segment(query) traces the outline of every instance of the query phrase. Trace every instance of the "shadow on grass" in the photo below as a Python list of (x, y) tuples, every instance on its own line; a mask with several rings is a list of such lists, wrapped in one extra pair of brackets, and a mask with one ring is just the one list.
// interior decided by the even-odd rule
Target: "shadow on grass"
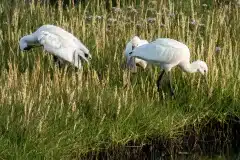
[[(169, 139), (164, 139), (157, 137), (151, 137), (147, 138), (148, 143), (143, 145), (139, 142), (130, 141), (127, 145), (123, 146), (115, 146), (108, 149), (104, 149), (99, 152), (92, 152), (87, 154), (80, 157), (80, 159), (123, 159), (153, 159), (151, 160), (160, 159), (199, 159), (199, 157), (205, 157), (212, 158), (221, 156), (230, 159), (237, 158), (238, 154), (240, 150), (240, 118), (232, 116), (228, 116), (227, 120), (224, 122), (220, 122), (216, 119), (209, 119), (205, 121), (206, 123), (199, 126), (188, 126), (184, 128), (184, 135), (173, 140)], [(200, 131), (199, 127), (201, 127)], [(198, 128), (197, 130), (194, 128)]]

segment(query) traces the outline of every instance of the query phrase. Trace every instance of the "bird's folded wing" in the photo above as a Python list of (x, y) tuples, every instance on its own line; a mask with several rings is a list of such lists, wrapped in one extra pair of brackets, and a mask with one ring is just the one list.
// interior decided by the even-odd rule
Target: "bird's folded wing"
[(43, 45), (45, 49), (46, 48), (57, 49), (61, 48), (62, 44), (60, 39), (59, 36), (56, 35), (46, 31), (41, 31), (40, 36), (39, 34), (38, 39), (39, 43)]
[(73, 41), (76, 45), (77, 43), (78, 48), (84, 52), (85, 53), (89, 53), (89, 51), (87, 47), (83, 44), (82, 43), (81, 41), (76, 38), (74, 38)]

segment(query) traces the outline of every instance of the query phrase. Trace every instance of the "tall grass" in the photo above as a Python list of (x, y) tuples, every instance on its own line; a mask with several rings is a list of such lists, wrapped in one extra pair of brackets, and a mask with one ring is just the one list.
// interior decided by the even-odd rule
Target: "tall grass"
[[(175, 139), (183, 135), (184, 127), (190, 125), (198, 126), (195, 129), (200, 131), (210, 116), (224, 122), (227, 115), (240, 116), (240, 89), (239, 85), (240, 79), (240, 71), (239, 67), (240, 59), (240, 19), (239, 8), (235, 5), (229, 5), (218, 7), (206, 1), (206, 6), (199, 0), (188, 0), (185, 5), (179, 1), (166, 0), (145, 2), (137, 1), (123, 1), (120, 10), (113, 8), (111, 12), (107, 12), (105, 5), (102, 1), (95, 1), (73, 8), (52, 7), (47, 5), (33, 4), (28, 5), (21, 2), (11, 4), (6, 0), (2, 0), (0, 4), (0, 94), (0, 158), (5, 159), (38, 159), (42, 158), (53, 159), (69, 159), (91, 151), (95, 151), (117, 145), (123, 145), (131, 141), (138, 141), (148, 144), (147, 137), (156, 136), (168, 139)], [(209, 68), (209, 72), (207, 76), (208, 84), (201, 75), (184, 73), (177, 68), (172, 71), (174, 85), (176, 93), (176, 99), (171, 99), (167, 89), (159, 95), (156, 88), (156, 81), (160, 68), (152, 65), (144, 71), (139, 68), (137, 74), (132, 74), (120, 67), (125, 61), (123, 54), (126, 44), (135, 34), (150, 41), (160, 37), (169, 37), (183, 42), (189, 46), (192, 60), (199, 59), (205, 60)], [(60, 26), (76, 35), (89, 49), (93, 57), (90, 66), (84, 65), (83, 71), (76, 71), (69, 65), (62, 69), (55, 67), (51, 56), (40, 49), (34, 49), (29, 52), (23, 52), (19, 50), (18, 42), (21, 37), (34, 31), (43, 24), (52, 24)]]

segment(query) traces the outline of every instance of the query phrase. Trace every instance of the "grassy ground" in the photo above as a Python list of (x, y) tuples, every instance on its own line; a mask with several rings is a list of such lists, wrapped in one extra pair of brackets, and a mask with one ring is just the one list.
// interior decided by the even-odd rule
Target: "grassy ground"
[[(63, 9), (40, 5), (31, 5), (27, 6), (20, 2), (10, 4), (10, 1), (4, 0), (0, 2), (0, 91), (0, 158), (5, 159), (38, 159), (43, 158), (52, 159), (70, 159), (89, 152), (117, 145), (123, 145), (131, 141), (138, 140), (143, 144), (148, 142), (147, 137), (156, 136), (165, 139), (177, 139), (183, 135), (185, 126), (194, 125), (199, 132), (207, 120), (206, 116), (214, 118), (223, 123), (227, 115), (240, 116), (240, 71), (239, 67), (240, 61), (240, 9), (235, 5), (228, 5), (220, 7), (206, 1), (194, 0), (188, 0), (184, 4), (179, 1), (153, 1), (146, 3), (136, 1), (122, 2), (121, 10), (115, 9), (108, 14), (102, 3), (96, 0), (88, 4), (86, 8), (80, 7)], [(125, 61), (123, 54), (126, 44), (135, 34), (150, 41), (160, 37), (169, 37), (183, 42), (189, 46), (192, 60), (201, 59), (207, 62), (209, 69), (208, 84), (200, 74), (190, 74), (184, 73), (178, 68), (173, 70), (173, 80), (176, 93), (176, 99), (171, 99), (166, 87), (159, 97), (156, 88), (156, 81), (160, 68), (151, 65), (144, 71), (139, 69), (137, 74), (131, 74), (120, 67)], [(85, 65), (83, 71), (75, 71), (70, 66), (66, 69), (59, 69), (52, 64), (52, 57), (39, 49), (35, 49), (27, 53), (20, 52), (18, 42), (21, 37), (32, 32), (43, 24), (54, 24), (60, 26), (73, 33), (88, 47), (93, 56), (90, 66)]]

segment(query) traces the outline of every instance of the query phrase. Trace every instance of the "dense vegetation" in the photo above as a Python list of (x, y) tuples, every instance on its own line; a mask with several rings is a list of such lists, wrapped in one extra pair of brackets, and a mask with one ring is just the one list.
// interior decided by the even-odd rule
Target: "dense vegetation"
[[(184, 135), (186, 126), (193, 126), (196, 133), (200, 133), (205, 124), (214, 119), (221, 123), (225, 122), (228, 115), (240, 117), (240, 71), (239, 67), (240, 61), (240, 22), (239, 6), (232, 4), (217, 6), (214, 2), (197, 0), (175, 1), (167, 1), (163, 0), (146, 2), (142, 1), (122, 1), (118, 6), (107, 11), (104, 1), (95, 0), (72, 8), (39, 4), (28, 4), (21, 2), (2, 0), (0, 4), (0, 92), (0, 158), (5, 159), (38, 159), (42, 158), (51, 159), (72, 159), (93, 151), (116, 146), (123, 146), (127, 143), (137, 141), (139, 145), (149, 143), (148, 137), (158, 137), (164, 140), (177, 140)], [(126, 44), (135, 34), (150, 41), (160, 37), (169, 37), (183, 42), (189, 46), (192, 60), (200, 59), (205, 60), (209, 68), (206, 82), (200, 74), (190, 74), (184, 73), (178, 68), (173, 70), (173, 80), (177, 98), (172, 100), (166, 87), (159, 96), (156, 86), (156, 81), (160, 68), (151, 65), (145, 70), (138, 69), (137, 74), (132, 74), (128, 71), (122, 69), (122, 65), (125, 61), (123, 54)], [(85, 65), (82, 71), (76, 71), (69, 65), (61, 69), (56, 67), (52, 62), (52, 57), (39, 49), (35, 49), (29, 52), (20, 52), (18, 42), (21, 37), (34, 31), (43, 24), (54, 24), (60, 26), (73, 33), (88, 47), (93, 56), (90, 66)]]

